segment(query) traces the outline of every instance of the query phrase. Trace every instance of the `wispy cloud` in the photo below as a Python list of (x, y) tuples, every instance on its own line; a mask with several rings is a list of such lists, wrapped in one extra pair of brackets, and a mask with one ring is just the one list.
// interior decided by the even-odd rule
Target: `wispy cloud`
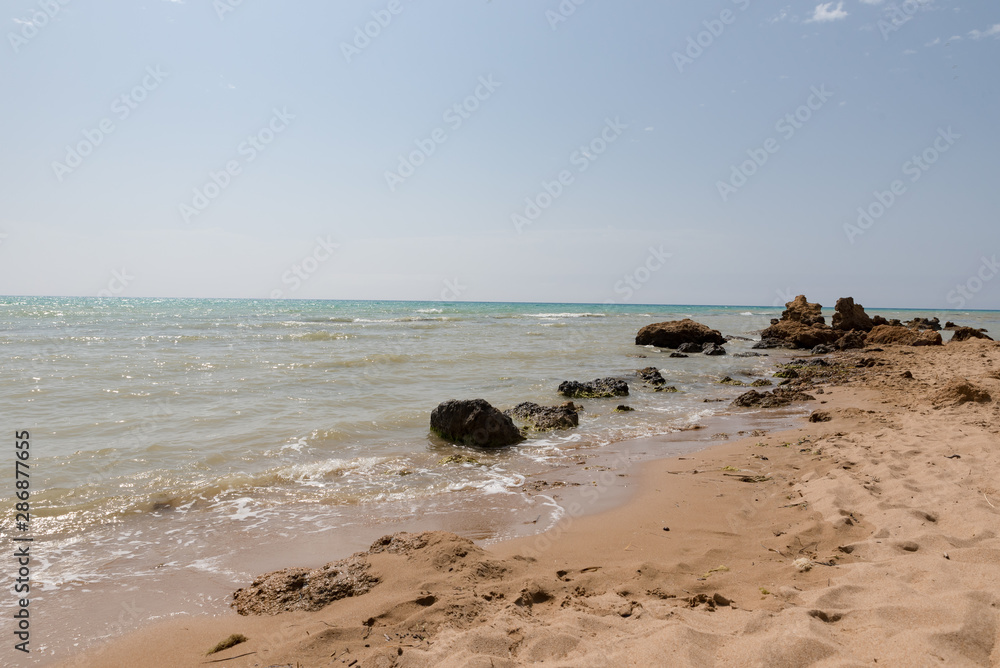
[(1000, 38), (1000, 23), (993, 25), (984, 31), (977, 30), (971, 30), (968, 34), (971, 39), (976, 40), (990, 37), (995, 38)]
[(849, 14), (843, 8), (843, 2), (837, 2), (836, 7), (832, 1), (827, 3), (822, 3), (816, 6), (812, 17), (806, 21), (807, 23), (820, 22), (829, 22), (846, 18)]

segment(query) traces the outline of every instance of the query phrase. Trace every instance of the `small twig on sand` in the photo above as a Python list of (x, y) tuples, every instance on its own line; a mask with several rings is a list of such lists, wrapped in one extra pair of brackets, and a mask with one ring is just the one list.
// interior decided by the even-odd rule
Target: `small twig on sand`
[(989, 500), (985, 493), (985, 491), (983, 494), (984, 498), (991, 507), (996, 508)]

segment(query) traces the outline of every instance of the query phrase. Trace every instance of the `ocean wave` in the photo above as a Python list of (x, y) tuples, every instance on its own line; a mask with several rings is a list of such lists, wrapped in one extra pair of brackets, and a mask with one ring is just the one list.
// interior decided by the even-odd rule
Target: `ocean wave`
[(433, 309), (417, 309), (417, 311), (415, 312), (422, 313), (441, 313), (444, 311), (441, 309), (431, 308)]
[(552, 313), (534, 314), (533, 317), (546, 319), (559, 318), (601, 318), (606, 317), (606, 314), (600, 313), (595, 313), (585, 312), (583, 313)]
[(287, 337), (278, 337), (281, 339), (285, 339), (297, 341), (304, 341), (308, 342), (315, 341), (325, 341), (342, 340), (356, 338), (355, 335), (339, 332), (333, 332), (320, 331), (297, 334), (292, 334)]

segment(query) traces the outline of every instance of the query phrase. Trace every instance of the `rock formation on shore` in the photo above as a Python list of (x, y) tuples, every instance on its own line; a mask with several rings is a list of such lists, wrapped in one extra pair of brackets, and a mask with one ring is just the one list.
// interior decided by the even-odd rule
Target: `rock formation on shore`
[(524, 438), (509, 416), (503, 414), (483, 399), (472, 400), (450, 400), (440, 404), (431, 412), (430, 425), (431, 431), (446, 440), (470, 446), (487, 447), (501, 447), (521, 442)]
[(529, 428), (539, 431), (558, 429), (570, 429), (579, 426), (579, 418), (576, 405), (572, 402), (566, 402), (558, 406), (544, 406), (531, 402), (523, 402), (503, 413), (506, 415), (526, 422)]
[(864, 332), (868, 332), (872, 330), (875, 325), (872, 319), (865, 311), (862, 305), (855, 303), (853, 297), (845, 297), (837, 300), (835, 307), (835, 313), (832, 320), (832, 325), (834, 329), (845, 331), (850, 331), (854, 330)]
[(951, 341), (963, 341), (975, 338), (989, 340), (993, 340), (993, 339), (979, 330), (968, 327), (955, 327)]
[(641, 379), (654, 387), (664, 385), (666, 382), (659, 370), (655, 367), (650, 366), (636, 371), (636, 373)]
[(684, 343), (707, 344), (716, 344), (721, 345), (725, 343), (725, 339), (720, 332), (690, 319), (658, 323), (645, 326), (638, 333), (634, 342), (638, 345), (650, 345), (663, 348), (676, 349)]
[(937, 345), (942, 345), (942, 337), (937, 331), (929, 330), (918, 330), (899, 325), (878, 325), (867, 335), (867, 344), (872, 345), (878, 344), (883, 345), (889, 344), (914, 346)]
[(629, 389), (627, 384), (624, 380), (607, 377), (584, 383), (573, 381), (565, 381), (558, 386), (558, 393), (571, 398), (603, 398), (629, 395)]

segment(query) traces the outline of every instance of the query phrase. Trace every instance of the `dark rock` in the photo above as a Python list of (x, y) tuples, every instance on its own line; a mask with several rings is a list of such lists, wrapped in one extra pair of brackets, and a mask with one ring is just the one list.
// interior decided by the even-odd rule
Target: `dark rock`
[(800, 358), (795, 361), (795, 365), (802, 366), (814, 366), (827, 367), (831, 364), (824, 358)]
[(430, 425), (431, 431), (446, 440), (466, 445), (484, 447), (501, 447), (521, 442), (524, 438), (509, 416), (505, 415), (484, 400), (475, 398), (474, 400), (450, 400), (439, 405), (431, 412)]
[(565, 381), (559, 385), (558, 391), (562, 395), (573, 398), (600, 398), (620, 396), (625, 396), (629, 394), (629, 389), (626, 381), (614, 378), (608, 377), (585, 383), (574, 381)]
[(913, 375), (911, 371), (907, 370), (901, 374), (901, 378), (908, 379), (914, 379)]
[(764, 357), (769, 356), (763, 353), (751, 352), (740, 352), (735, 354), (732, 356), (740, 358), (759, 357)]
[(889, 320), (888, 325), (893, 326), (902, 326), (901, 320), (897, 319), (893, 319)]
[(635, 341), (636, 345), (652, 345), (658, 347), (675, 349), (683, 343), (712, 343), (721, 344), (726, 341), (720, 332), (689, 319), (652, 324), (644, 327), (638, 332)]
[(724, 337), (727, 342), (732, 340), (749, 341), (755, 340), (748, 337), (733, 335), (728, 335)]
[(763, 339), (752, 346), (753, 349), (758, 349), (795, 348), (794, 344), (779, 338), (761, 338)]
[(751, 390), (739, 396), (732, 402), (732, 406), (743, 407), (753, 407), (770, 408), (787, 406), (794, 401), (803, 401), (814, 400), (814, 397), (788, 387), (779, 387), (771, 392), (759, 392), (755, 390)]
[(676, 352), (671, 352), (673, 353), (670, 353), (669, 357), (674, 358), (686, 358), (689, 356), (688, 355)]
[(784, 369), (773, 374), (773, 377), (777, 378), (788, 379), (792, 379), (799, 378), (799, 374), (796, 370), (792, 369)]
[(834, 348), (841, 350), (865, 348), (867, 337), (865, 333), (858, 331), (850, 331), (846, 333), (834, 343)]
[(954, 332), (951, 341), (959, 341), (957, 342), (968, 340), (973, 338), (989, 340), (992, 341), (992, 338), (978, 330), (968, 327), (958, 327)]
[(809, 422), (814, 423), (831, 421), (832, 417), (828, 412), (818, 411), (814, 411), (809, 418)]
[(666, 387), (658, 387), (655, 391), (659, 392), (676, 393), (680, 391), (674, 386), (668, 386)]
[(753, 381), (750, 385), (753, 387), (764, 387), (773, 385), (772, 381), (765, 379), (758, 379)]
[(822, 344), (832, 344), (841, 336), (840, 332), (824, 325), (809, 325), (796, 321), (782, 320), (777, 324), (767, 328), (762, 333), (762, 339), (778, 339), (787, 343), (787, 347), (802, 349), (810, 349)]
[(816, 355), (824, 355), (833, 352), (835, 348), (831, 346), (823, 344), (820, 344), (811, 349), (811, 354)]
[(736, 380), (728, 376), (726, 376), (719, 381), (718, 380), (719, 384), (738, 386), (746, 386), (747, 384), (741, 381)]
[(702, 352), (706, 355), (714, 356), (725, 355), (727, 354), (726, 350), (720, 345), (714, 344), (709, 344), (704, 347)]
[(946, 323), (944, 329), (948, 330), (957, 329), (959, 326), (955, 323), (950, 321), (946, 321)]
[(681, 344), (677, 349), (677, 352), (682, 353), (700, 353), (704, 348), (704, 344), (700, 343), (689, 342)]
[(931, 319), (917, 317), (905, 323), (905, 326), (919, 330), (925, 330), (940, 331), (941, 329), (939, 318), (935, 317)]
[(771, 320), (770, 318), (770, 324), (773, 325), (777, 324), (779, 321), (780, 320), (776, 318), (772, 318)]
[(620, 405), (616, 407), (615, 412), (631, 412), (635, 410), (635, 409), (627, 405)]
[(881, 315), (876, 315), (872, 317), (873, 325), (875, 326), (884, 325), (888, 325), (889, 321)]
[(657, 368), (651, 366), (637, 371), (638, 376), (644, 381), (654, 386), (657, 386), (665, 384), (665, 380)]
[(531, 429), (542, 431), (556, 429), (569, 429), (578, 426), (579, 418), (575, 405), (571, 402), (567, 402), (559, 406), (543, 406), (530, 402), (524, 402), (504, 412), (505, 415), (524, 421)]
[(838, 299), (835, 306), (836, 311), (832, 320), (832, 325), (834, 329), (845, 331), (855, 330), (867, 332), (874, 328), (874, 324), (871, 318), (865, 312), (863, 306), (854, 302), (853, 298), (848, 297)]

